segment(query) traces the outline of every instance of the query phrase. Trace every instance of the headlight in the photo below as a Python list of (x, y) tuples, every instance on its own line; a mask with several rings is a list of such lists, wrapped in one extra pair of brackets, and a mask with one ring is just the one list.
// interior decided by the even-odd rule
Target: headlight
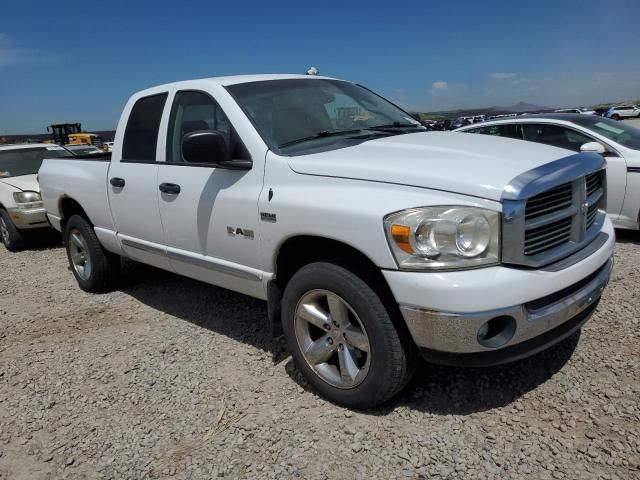
[(468, 207), (443, 206), (410, 209), (391, 214), (385, 217), (384, 224), (389, 243), (400, 268), (412, 270), (421, 269), (450, 269), (471, 268), (499, 263), (500, 213), (482, 208)]
[(42, 206), (41, 201), (41, 197), (40, 193), (32, 191), (26, 191), (22, 192), (14, 192), (13, 195), (14, 199), (17, 204), (18, 208), (26, 209), (31, 208), (38, 208)]

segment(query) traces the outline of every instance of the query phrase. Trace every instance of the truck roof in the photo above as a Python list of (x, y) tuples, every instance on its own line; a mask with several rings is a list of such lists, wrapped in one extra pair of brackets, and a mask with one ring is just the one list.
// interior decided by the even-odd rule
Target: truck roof
[(317, 79), (336, 80), (335, 78), (314, 75), (292, 74), (252, 74), (250, 75), (244, 75), (226, 76), (212, 77), (173, 82), (156, 86), (143, 90), (137, 93), (143, 93), (147, 90), (155, 90), (161, 88), (179, 87), (183, 84), (195, 80), (206, 81), (223, 86), (260, 81), (294, 79), (313, 80)]

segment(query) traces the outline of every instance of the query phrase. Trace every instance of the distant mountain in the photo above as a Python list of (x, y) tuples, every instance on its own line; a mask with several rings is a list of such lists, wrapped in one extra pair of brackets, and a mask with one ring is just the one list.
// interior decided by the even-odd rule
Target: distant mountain
[(491, 111), (516, 112), (526, 112), (548, 110), (552, 110), (551, 108), (543, 106), (536, 105), (524, 102), (520, 102), (510, 106), (494, 106), (487, 109)]

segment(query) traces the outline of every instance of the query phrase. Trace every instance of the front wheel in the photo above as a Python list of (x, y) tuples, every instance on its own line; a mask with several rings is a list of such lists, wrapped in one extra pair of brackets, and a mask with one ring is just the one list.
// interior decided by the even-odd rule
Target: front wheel
[(316, 262), (303, 267), (290, 280), (285, 290), (282, 302), (282, 318), (284, 334), (294, 362), (305, 377), (323, 396), (336, 403), (349, 407), (363, 409), (377, 406), (388, 400), (405, 386), (413, 373), (415, 349), (404, 330), (397, 328), (379, 295), (364, 281), (354, 273), (336, 264), (325, 262)]
[(104, 250), (97, 237), (93, 228), (86, 219), (78, 215), (74, 215), (67, 222), (64, 233), (64, 241), (70, 266), (73, 273), (81, 289), (88, 292), (102, 292), (111, 288), (115, 283), (119, 272), (120, 260), (118, 256)]
[(14, 252), (22, 250), (25, 246), (25, 242), (21, 233), (13, 223), (7, 211), (0, 208), (0, 238), (2, 242), (9, 251)]
[(616, 121), (619, 121), (620, 120), (620, 116), (617, 114), (613, 114), (611, 118)]

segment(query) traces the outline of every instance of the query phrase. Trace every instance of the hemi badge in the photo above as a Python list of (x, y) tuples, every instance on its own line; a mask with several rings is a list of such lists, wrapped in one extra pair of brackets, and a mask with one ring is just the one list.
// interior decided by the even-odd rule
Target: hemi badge
[(260, 212), (261, 220), (267, 222), (275, 223), (277, 222), (277, 218), (275, 213), (274, 213)]

